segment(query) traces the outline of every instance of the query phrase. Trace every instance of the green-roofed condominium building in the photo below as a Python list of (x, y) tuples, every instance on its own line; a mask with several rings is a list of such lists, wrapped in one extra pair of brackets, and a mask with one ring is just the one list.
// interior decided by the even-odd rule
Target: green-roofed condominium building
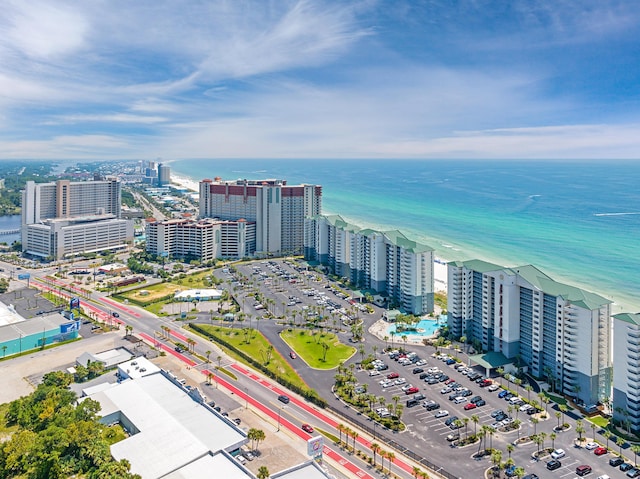
[(479, 260), (448, 263), (448, 324), (455, 337), (466, 336), (468, 341), (481, 345), (482, 350), (502, 352), (507, 358), (519, 358), (533, 376), (552, 382), (567, 395), (574, 396), (588, 405), (610, 397), (612, 374), (611, 345), (611, 301), (593, 293), (555, 281), (532, 265), (508, 268)]
[(640, 434), (640, 313), (621, 313), (613, 316), (614, 344), (613, 361), (616, 366), (613, 373), (613, 418), (628, 427), (636, 434)]
[(362, 229), (346, 221), (338, 215), (318, 215), (305, 219), (304, 251), (306, 260), (315, 261), (328, 267), (331, 272), (350, 281), (359, 287), (387, 295), (398, 303), (405, 312), (418, 315), (433, 312), (434, 298), (433, 291), (433, 249), (409, 239), (399, 231), (388, 231), (382, 232), (370, 229)]

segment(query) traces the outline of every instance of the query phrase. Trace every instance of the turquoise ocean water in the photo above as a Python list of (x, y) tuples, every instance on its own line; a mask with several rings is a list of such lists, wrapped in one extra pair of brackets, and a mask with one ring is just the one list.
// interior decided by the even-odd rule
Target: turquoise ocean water
[(494, 161), (324, 160), (262, 160), (179, 160), (171, 163), (172, 172), (196, 180), (218, 176), (227, 179), (284, 178), (291, 184), (310, 183), (323, 185), (323, 213), (340, 214), (347, 220), (359, 225), (381, 229), (399, 229), (412, 238), (432, 246), (440, 258), (450, 260), (482, 259), (506, 266), (533, 264), (555, 279), (590, 290), (615, 301), (613, 311), (640, 311), (638, 284), (640, 280), (640, 190), (640, 164), (629, 162)]

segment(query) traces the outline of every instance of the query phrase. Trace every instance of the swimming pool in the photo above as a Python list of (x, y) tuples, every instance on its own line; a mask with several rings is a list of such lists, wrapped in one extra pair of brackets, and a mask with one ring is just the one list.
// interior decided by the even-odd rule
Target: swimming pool
[(396, 323), (388, 325), (387, 333), (391, 335), (392, 331), (396, 336), (406, 335), (408, 337), (417, 337), (426, 338), (433, 337), (436, 333), (438, 329), (446, 324), (446, 316), (435, 319), (423, 319), (417, 323), (416, 330), (404, 331), (396, 332)]

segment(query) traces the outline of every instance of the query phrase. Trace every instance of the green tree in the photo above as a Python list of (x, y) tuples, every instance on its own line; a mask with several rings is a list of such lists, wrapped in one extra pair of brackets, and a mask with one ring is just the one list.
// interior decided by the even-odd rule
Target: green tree
[(260, 479), (266, 479), (270, 477), (270, 474), (268, 468), (265, 466), (260, 466), (257, 473), (257, 478)]

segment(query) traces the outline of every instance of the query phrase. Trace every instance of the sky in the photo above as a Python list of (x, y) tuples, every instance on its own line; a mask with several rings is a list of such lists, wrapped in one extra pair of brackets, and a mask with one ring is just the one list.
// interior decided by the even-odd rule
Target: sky
[(636, 0), (336, 0), (176, 0), (4, 1), (0, 13), (0, 159), (352, 158), (637, 159), (640, 151), (640, 12)]

